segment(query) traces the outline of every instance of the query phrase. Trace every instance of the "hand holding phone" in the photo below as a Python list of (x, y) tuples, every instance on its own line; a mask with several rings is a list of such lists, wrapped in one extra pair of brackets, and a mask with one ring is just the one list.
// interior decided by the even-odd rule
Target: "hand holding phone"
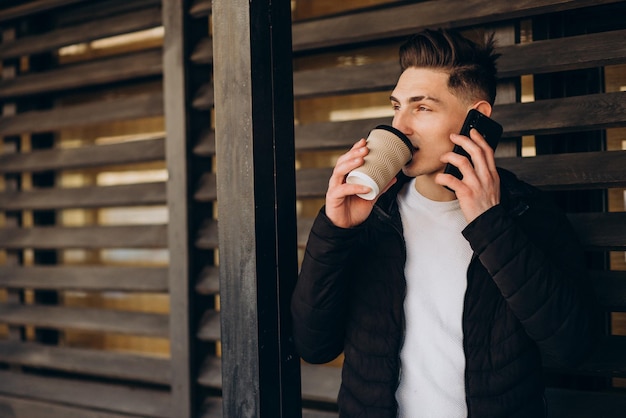
[[(497, 145), (501, 136), (503, 129), (501, 125), (475, 109), (471, 109), (468, 113), (461, 130), (459, 134), (469, 137), (471, 128), (474, 128), (482, 135), (491, 148), (495, 151)], [(462, 180), (463, 176), (459, 169), (455, 166), (449, 163), (448, 163), (444, 169), (444, 173), (451, 174), (461, 180)], [(453, 152), (466, 157), (471, 162), (471, 156), (460, 146), (455, 144)]]

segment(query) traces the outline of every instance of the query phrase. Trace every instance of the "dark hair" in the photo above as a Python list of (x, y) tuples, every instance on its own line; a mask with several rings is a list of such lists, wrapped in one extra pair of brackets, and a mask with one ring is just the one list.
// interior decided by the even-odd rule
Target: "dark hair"
[(486, 100), (493, 106), (496, 97), (497, 71), (495, 61), (501, 55), (494, 52), (494, 41), (492, 33), (482, 44), (476, 43), (451, 30), (432, 30), (428, 29), (412, 36), (400, 46), (400, 64), (402, 71), (412, 67), (430, 68), (443, 70), (449, 74), (448, 86), (454, 94), (465, 100), (472, 101), (477, 99)]

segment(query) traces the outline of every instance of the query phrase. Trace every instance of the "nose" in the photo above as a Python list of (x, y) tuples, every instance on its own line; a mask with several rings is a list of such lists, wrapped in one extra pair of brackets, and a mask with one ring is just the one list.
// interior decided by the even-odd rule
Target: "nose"
[(408, 121), (408, 113), (402, 109), (395, 110), (394, 116), (392, 122), (392, 126), (408, 136), (412, 134), (412, 130)]

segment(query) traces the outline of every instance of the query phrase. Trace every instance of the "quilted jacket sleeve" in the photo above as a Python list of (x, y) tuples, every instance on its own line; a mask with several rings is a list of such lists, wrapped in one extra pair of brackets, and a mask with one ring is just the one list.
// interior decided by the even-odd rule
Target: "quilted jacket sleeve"
[(293, 320), (295, 345), (301, 357), (306, 361), (312, 363), (324, 363), (332, 360), (343, 351), (345, 328), (345, 315), (347, 302), (346, 293), (349, 258), (358, 240), (361, 227), (346, 229), (336, 227), (326, 216), (323, 208), (312, 226), (300, 273), (291, 302), (291, 309)]
[(527, 210), (521, 215), (514, 217), (500, 205), (489, 210), (471, 223), (463, 233), (482, 263), (490, 274), (512, 310), (525, 328), (527, 333), (537, 344), (545, 360), (560, 366), (571, 366), (581, 361), (590, 349), (598, 334), (597, 319), (593, 291), (588, 288), (583, 255), (575, 234), (564, 214), (555, 205), (535, 196)]

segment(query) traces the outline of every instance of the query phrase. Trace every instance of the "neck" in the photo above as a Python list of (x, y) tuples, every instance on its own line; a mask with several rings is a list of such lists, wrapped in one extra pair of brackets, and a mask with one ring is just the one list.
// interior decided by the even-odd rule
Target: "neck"
[(451, 201), (456, 199), (456, 195), (452, 192), (444, 187), (434, 182), (435, 174), (430, 175), (422, 175), (415, 178), (415, 190), (423, 196), (434, 201)]

